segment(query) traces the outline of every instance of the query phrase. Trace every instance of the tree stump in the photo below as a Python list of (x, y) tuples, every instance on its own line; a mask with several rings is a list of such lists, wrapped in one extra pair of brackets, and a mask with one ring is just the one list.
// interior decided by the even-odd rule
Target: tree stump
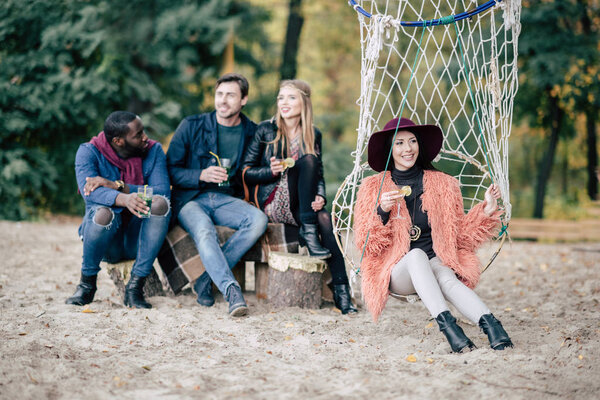
[[(131, 271), (135, 260), (124, 260), (124, 261), (114, 264), (103, 262), (104, 266), (115, 285), (122, 299), (124, 299), (125, 287), (129, 280)], [(146, 279), (144, 286), (144, 292), (146, 297), (159, 296), (163, 296), (165, 295), (161, 281), (154, 268)]]
[(320, 308), (322, 300), (322, 274), (326, 267), (326, 262), (320, 259), (294, 254), (289, 254), (278, 252), (271, 252), (269, 255), (269, 263), (267, 297), (268, 302), (275, 307), (284, 307), (297, 306), (303, 308), (316, 309)]

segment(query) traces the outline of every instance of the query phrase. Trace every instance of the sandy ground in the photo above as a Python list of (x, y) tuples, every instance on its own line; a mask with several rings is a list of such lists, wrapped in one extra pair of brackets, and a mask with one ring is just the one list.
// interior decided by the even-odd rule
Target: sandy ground
[(78, 280), (82, 247), (76, 236), (77, 222), (15, 223), (0, 221), (0, 399), (130, 399), (149, 398), (182, 399), (190, 398), (325, 399), (333, 398), (424, 399), (434, 398), (581, 399), (597, 398), (600, 387), (600, 244), (547, 245), (527, 243), (506, 244), (495, 264), (485, 273), (477, 291), (504, 325), (517, 347), (496, 353), (487, 346), (487, 339), (475, 325), (461, 324), (479, 348), (466, 354), (450, 354), (448, 344), (420, 303), (408, 304), (391, 298), (378, 324), (374, 324), (365, 309), (353, 317), (343, 316), (329, 304), (318, 310), (287, 309), (273, 310), (249, 292), (247, 298), (251, 311), (248, 317), (234, 320), (226, 315), (227, 305), (220, 296), (216, 305), (209, 309), (198, 307), (192, 294), (151, 298), (152, 310), (131, 310), (123, 307), (114, 285), (104, 270), (99, 276), (99, 289), (88, 313), (82, 312), (82, 307), (64, 305), (64, 300), (73, 293)]

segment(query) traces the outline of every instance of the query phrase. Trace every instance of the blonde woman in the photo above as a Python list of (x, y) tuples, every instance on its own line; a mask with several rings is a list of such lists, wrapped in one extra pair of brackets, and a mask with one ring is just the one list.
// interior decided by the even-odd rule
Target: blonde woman
[[(306, 245), (311, 256), (327, 259), (333, 278), (331, 285), (336, 305), (344, 314), (357, 312), (351, 302), (350, 292), (343, 258), (335, 240), (330, 214), (324, 208), (326, 202), (321, 155), (321, 132), (313, 126), (313, 118), (310, 86), (306, 82), (299, 80), (283, 80), (277, 98), (277, 112), (275, 117), (258, 125), (254, 139), (247, 150), (244, 162), (244, 179), (246, 183), (257, 186), (252, 199), (267, 215), (270, 222), (283, 223), (300, 226), (299, 240), (302, 245)], [(290, 167), (282, 161), (290, 158), (294, 160), (294, 166)]]

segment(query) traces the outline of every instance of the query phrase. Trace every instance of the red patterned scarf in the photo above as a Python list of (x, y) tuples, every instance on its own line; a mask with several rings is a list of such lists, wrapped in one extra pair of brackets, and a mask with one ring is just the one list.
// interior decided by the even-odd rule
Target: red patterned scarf
[[(144, 182), (141, 157), (131, 157), (124, 159), (118, 156), (118, 155), (108, 142), (103, 131), (93, 138), (90, 141), (110, 163), (119, 169), (121, 180), (128, 184), (139, 185), (143, 185)], [(148, 140), (148, 150), (157, 142), (152, 140)]]

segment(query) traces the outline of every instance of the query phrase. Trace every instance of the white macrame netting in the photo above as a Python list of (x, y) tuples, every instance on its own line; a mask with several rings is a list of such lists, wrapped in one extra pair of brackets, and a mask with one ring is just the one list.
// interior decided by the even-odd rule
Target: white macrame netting
[[(356, 272), (359, 268), (362, 249), (356, 249), (352, 241), (352, 218), (358, 188), (364, 176), (373, 173), (366, 162), (368, 140), (372, 133), (382, 129), (386, 122), (395, 117), (406, 117), (418, 124), (436, 124), (442, 128), (444, 135), (442, 151), (434, 163), (436, 167), (456, 177), (460, 182), (467, 211), (481, 200), (492, 180), (500, 186), (505, 225), (510, 220), (511, 212), (508, 175), (508, 140), (511, 128), (513, 101), (518, 86), (517, 73), (517, 40), (520, 30), (520, 0), (503, 0), (473, 17), (444, 25), (424, 27), (403, 27), (400, 22), (439, 19), (474, 9), (484, 2), (461, 0), (386, 0), (355, 1), (371, 18), (357, 12), (361, 30), (361, 94), (357, 104), (361, 107), (353, 169), (338, 191), (333, 204), (334, 227), (345, 257)], [(468, 72), (468, 80), (465, 76), (465, 65)]]

